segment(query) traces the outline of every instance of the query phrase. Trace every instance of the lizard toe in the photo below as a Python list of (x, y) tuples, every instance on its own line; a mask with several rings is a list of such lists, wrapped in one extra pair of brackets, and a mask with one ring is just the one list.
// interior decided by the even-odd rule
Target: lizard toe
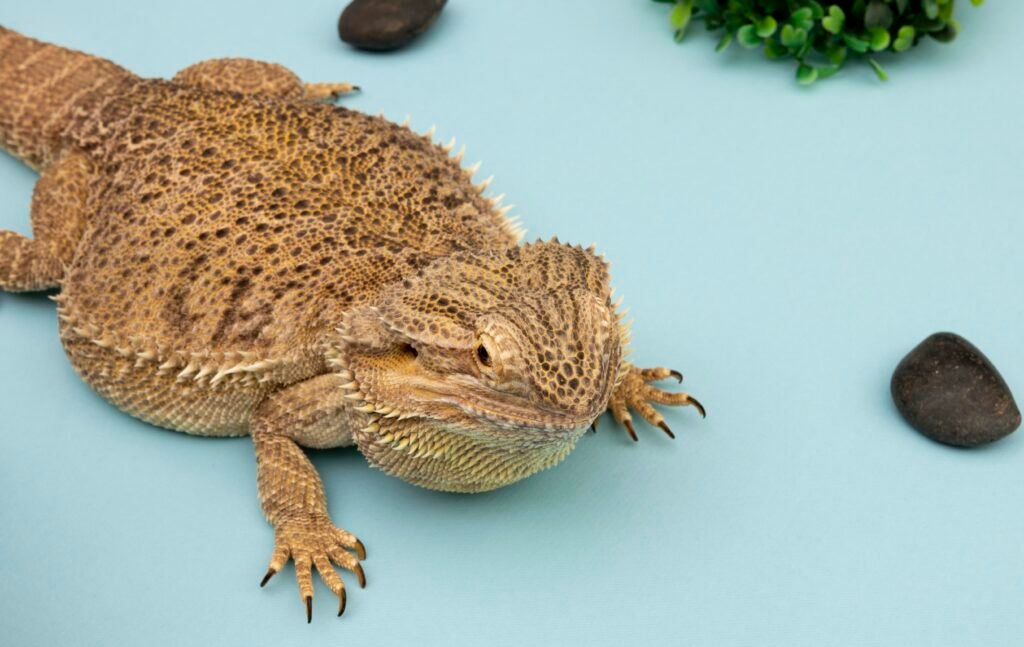
[(263, 587), (290, 559), (294, 562), (296, 578), (300, 598), (305, 605), (307, 622), (311, 622), (314, 592), (313, 581), (313, 568), (317, 571), (324, 584), (339, 598), (339, 617), (344, 612), (347, 602), (344, 582), (335, 569), (335, 564), (354, 573), (361, 587), (365, 587), (366, 576), (358, 557), (348, 551), (352, 550), (365, 557), (365, 551), (361, 542), (348, 532), (337, 527), (324, 515), (310, 515), (299, 519), (285, 519), (275, 526), (275, 547), (269, 568), (261, 583)]
[(674, 439), (675, 435), (669, 427), (663, 416), (652, 404), (676, 406), (688, 405), (695, 407), (702, 417), (706, 417), (706, 412), (702, 404), (687, 393), (663, 391), (649, 383), (671, 377), (682, 383), (682, 374), (675, 370), (662, 367), (640, 369), (631, 365), (628, 371), (616, 388), (609, 403), (609, 409), (614, 419), (624, 426), (632, 439), (636, 441), (638, 437), (634, 428), (631, 410), (650, 424), (659, 427), (665, 434)]

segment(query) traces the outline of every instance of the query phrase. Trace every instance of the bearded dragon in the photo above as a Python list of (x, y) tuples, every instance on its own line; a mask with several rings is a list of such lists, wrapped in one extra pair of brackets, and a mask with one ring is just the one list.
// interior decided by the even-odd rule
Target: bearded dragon
[(0, 145), (40, 173), (30, 206), (34, 239), (0, 230), (0, 289), (10, 291), (61, 289), (56, 297), (61, 342), (75, 370), (93, 389), (120, 409), (153, 425), (202, 436), (251, 436), (255, 448), (259, 501), (274, 531), (274, 549), (262, 585), (292, 559), (308, 622), (312, 618), (313, 567), (345, 610), (345, 586), (334, 566), (350, 570), (365, 587), (363, 543), (330, 520), (322, 481), (302, 449), (356, 446), (372, 466), (421, 487), (477, 493), (507, 485), (561, 461), (606, 408), (636, 441), (630, 410), (673, 436), (654, 404), (703, 406), (686, 393), (663, 391), (650, 383), (682, 374), (666, 368), (640, 369), (624, 359), (628, 338), (618, 301), (613, 303), (608, 264), (591, 249), (551, 240), (522, 244), (523, 231), (472, 176), (452, 147), (383, 119), (326, 104), (354, 86), (305, 83), (283, 66), (246, 59), (215, 59), (189, 66), (169, 80), (143, 79), (110, 61), (44, 43), (0, 27)]

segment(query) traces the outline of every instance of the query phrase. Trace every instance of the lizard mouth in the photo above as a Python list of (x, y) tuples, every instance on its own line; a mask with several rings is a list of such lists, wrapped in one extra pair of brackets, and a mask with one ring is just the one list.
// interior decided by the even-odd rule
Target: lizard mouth
[(353, 381), (345, 385), (347, 398), (357, 401), (356, 410), (384, 418), (401, 419), (417, 417), (439, 419), (450, 419), (457, 425), (460, 419), (486, 420), (498, 429), (529, 429), (566, 432), (580, 429), (590, 424), (604, 410), (604, 403), (597, 403), (586, 410), (571, 412), (525, 396), (484, 387), (468, 376), (452, 376), (442, 379), (427, 375), (406, 375), (377, 384), (359, 380), (358, 370), (344, 370), (342, 376)]
[(453, 407), (474, 418), (487, 420), (497, 425), (512, 428), (533, 428), (554, 431), (568, 431), (582, 428), (590, 424), (604, 409), (593, 406), (593, 410), (570, 412), (529, 397), (483, 387), (469, 377), (456, 376), (443, 381), (418, 376), (409, 380), (406, 386), (408, 396), (425, 405)]

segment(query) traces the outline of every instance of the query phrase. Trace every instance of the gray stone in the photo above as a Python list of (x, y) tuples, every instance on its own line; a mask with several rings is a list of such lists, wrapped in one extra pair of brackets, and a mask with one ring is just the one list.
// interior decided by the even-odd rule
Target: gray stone
[(938, 333), (929, 337), (916, 347), (899, 363), (892, 377), (891, 392), (897, 408), (910, 425), (926, 436), (941, 443), (962, 447), (970, 447), (990, 443), (1005, 437), (1021, 426), (1021, 414), (1007, 385), (992, 363), (973, 345), (954, 333)]
[(339, 19), (338, 28), (340, 39), (358, 48), (381, 51), (396, 49), (408, 43), (432, 25), (445, 5), (446, 0), (353, 0), (343, 11)]

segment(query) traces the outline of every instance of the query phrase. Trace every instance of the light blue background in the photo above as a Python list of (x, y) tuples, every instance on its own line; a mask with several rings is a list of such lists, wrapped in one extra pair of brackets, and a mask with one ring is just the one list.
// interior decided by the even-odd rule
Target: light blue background
[[(248, 644), (279, 645), (615, 644), (692, 645), (1024, 645), (1024, 436), (968, 452), (929, 443), (900, 421), (887, 392), (891, 370), (905, 352), (934, 330), (956, 330), (980, 346), (1024, 396), (1022, 163), (1024, 2), (990, 2), (980, 10), (959, 2), (963, 33), (952, 47), (927, 43), (911, 55), (883, 60), (893, 80), (881, 85), (864, 65), (809, 90), (796, 86), (789, 63), (772, 64), (737, 48), (719, 56), (699, 24), (682, 46), (673, 42), (663, 6), (644, 1), (492, 2), (453, 0), (434, 29), (407, 50), (380, 57), (343, 47), (334, 33), (341, 2), (80, 1), (3, 3), (0, 23), (28, 34), (109, 57), (143, 75), (164, 76), (205, 57), (240, 55), (285, 63), (308, 80), (357, 82), (365, 91), (344, 104), (425, 128), (436, 122), (441, 139), (455, 135), (516, 205), (532, 235), (598, 245), (613, 261), (614, 280), (636, 317), (634, 360), (680, 368), (710, 414), (703, 422), (689, 409), (667, 414), (678, 441), (644, 425), (635, 445), (607, 419), (561, 466), (496, 493), (463, 497), (420, 490), (375, 471), (353, 450), (315, 453), (335, 519), (367, 542), (369, 588), (360, 591), (350, 576), (349, 610), (339, 621), (329, 591), (317, 582), (313, 625), (307, 627), (290, 567), (262, 591), (257, 586), (270, 556), (273, 535), (257, 507), (253, 453), (248, 439), (209, 440), (158, 430), (119, 413), (79, 382), (59, 348), (53, 304), (42, 295), (0, 297), (0, 642), (6, 645)], [(33, 173), (9, 157), (0, 157), (0, 226), (27, 232)]]

